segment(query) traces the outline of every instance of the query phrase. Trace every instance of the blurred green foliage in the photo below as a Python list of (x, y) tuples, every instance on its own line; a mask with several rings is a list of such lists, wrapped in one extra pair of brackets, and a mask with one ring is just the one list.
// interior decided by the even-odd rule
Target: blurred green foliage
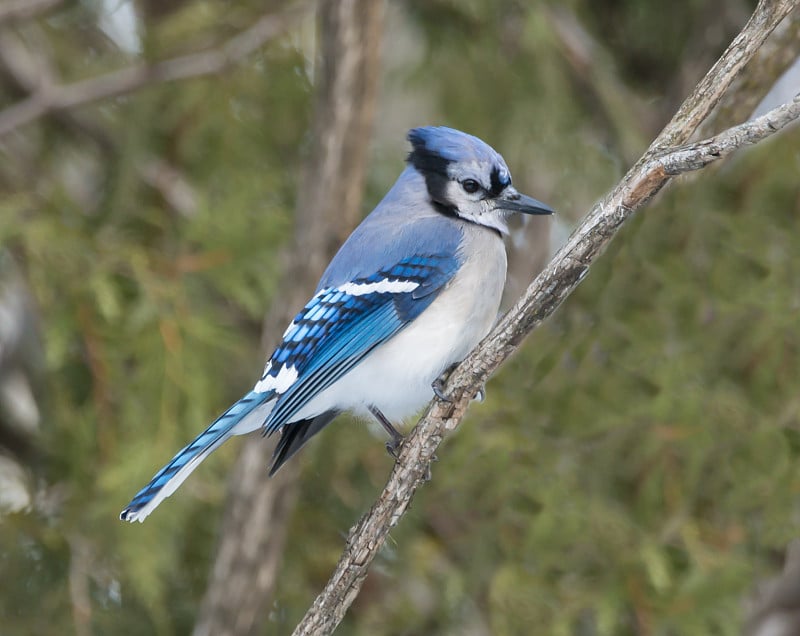
[[(743, 596), (776, 566), (776, 557), (796, 534), (800, 444), (800, 236), (796, 230), (800, 201), (800, 131), (796, 129), (672, 189), (625, 227), (582, 286), (488, 386), (488, 396), (444, 447), (432, 477), (394, 533), (340, 630), (341, 634), (497, 634), (610, 635), (739, 634)], [(236, 441), (225, 446), (142, 526), (118, 523), (119, 509), (167, 458), (248, 387), (261, 366), (260, 324), (281, 276), (280, 252), (292, 229), (291, 210), (309, 127), (313, 80), (312, 52), (300, 33), (280, 38), (223, 76), (164, 85), (86, 109), (109, 137), (98, 146), (56, 121), (37, 124), (37, 152), (8, 164), (0, 207), (0, 241), (20, 262), (41, 310), (48, 374), (43, 460), (37, 468), (46, 501), (36, 511), (0, 521), (1, 632), (26, 635), (70, 632), (75, 620), (68, 581), (82, 554), (91, 562), (91, 634), (189, 634), (208, 574)], [(519, 186), (576, 220), (625, 170), (627, 147), (613, 127), (621, 122), (644, 143), (656, 130), (622, 105), (605, 115), (566, 62), (544, 4), (439, 1), (391, 4), (390, 20), (409, 32), (418, 60), (390, 76), (384, 100), (400, 92), (420, 96), (433, 120), (477, 133), (503, 152)], [(300, 455), (306, 467), (267, 634), (289, 632), (326, 580), (342, 548), (342, 536), (377, 495), (390, 468), (379, 436), (366, 433), (364, 424), (341, 419)], [(596, 81), (615, 76), (631, 97), (659, 98), (653, 108), (666, 115), (681, 97), (679, 69), (711, 18), (705, 3), (587, 2), (565, 2), (603, 49)], [(228, 36), (257, 17), (258, 3), (190, 3), (147, 26), (143, 54), (159, 60)], [(93, 32), (93, 4), (74, 4), (43, 21), (65, 79), (83, 77), (130, 62), (95, 34), (90, 55), (80, 35)], [(179, 169), (193, 186), (196, 202), (190, 214), (177, 211), (142, 178), (142, 167), (158, 158)], [(365, 213), (403, 165), (401, 139), (378, 139), (393, 151), (377, 150)]]
[[(798, 454), (800, 339), (797, 332), (800, 264), (793, 225), (798, 215), (798, 185), (774, 178), (782, 163), (798, 168), (797, 150), (787, 138), (784, 155), (776, 145), (754, 151), (724, 172), (673, 192), (627, 227), (555, 319), (539, 330), (492, 384), (486, 406), (479, 407), (442, 454), (433, 485), (418, 498), (414, 523), (405, 523), (395, 535), (401, 549), (425, 527), (447, 557), (430, 562), (428, 579), (443, 578), (430, 592), (444, 598), (430, 604), (439, 611), (451, 586), (467, 586), (452, 611), (462, 613), (464, 598), (483, 604), (493, 634), (522, 634), (529, 625), (545, 625), (543, 633), (739, 634), (742, 597), (797, 532)], [(457, 617), (437, 615), (437, 633)], [(580, 632), (582, 622), (595, 623), (597, 632)]]

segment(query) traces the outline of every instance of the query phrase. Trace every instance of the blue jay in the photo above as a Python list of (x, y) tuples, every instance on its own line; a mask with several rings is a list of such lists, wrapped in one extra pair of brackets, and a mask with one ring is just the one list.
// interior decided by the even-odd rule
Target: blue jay
[(231, 436), (261, 430), (264, 435), (280, 432), (270, 471), (270, 476), (314, 435), (343, 411), (376, 418), (393, 439), (386, 445), (394, 455), (402, 437), (390, 422), (412, 415), (434, 396), (440, 374), (463, 358), (486, 335), (496, 319), (506, 274), (506, 253), (502, 237), (508, 233), (507, 218), (511, 213), (552, 214), (550, 207), (515, 190), (504, 158), (477, 137), (446, 127), (413, 128), (407, 135), (412, 146), (405, 169), (381, 202), (352, 233), (326, 269), (313, 296), (288, 327), (254, 387), (181, 451), (138, 492), (119, 517), (126, 521), (143, 521), (166, 497), (170, 496), (201, 462)]

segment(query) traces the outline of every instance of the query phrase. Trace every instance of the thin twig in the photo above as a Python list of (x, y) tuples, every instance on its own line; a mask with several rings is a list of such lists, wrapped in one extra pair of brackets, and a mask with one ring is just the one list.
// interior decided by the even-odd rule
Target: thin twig
[(132, 92), (151, 85), (216, 74), (225, 70), (283, 33), (300, 18), (306, 15), (315, 3), (305, 0), (277, 14), (265, 15), (252, 26), (234, 37), (220, 47), (151, 64), (140, 64), (69, 84), (45, 87), (0, 112), (0, 138), (22, 126), (30, 123), (50, 112), (68, 109)]
[(660, 164), (665, 173), (671, 177), (690, 171), (698, 170), (713, 162), (730, 154), (741, 147), (755, 144), (781, 129), (796, 119), (800, 113), (800, 92), (792, 101), (777, 107), (763, 115), (743, 124), (731, 128), (711, 138), (672, 149), (654, 157), (652, 171), (656, 171), (656, 165)]
[(800, 115), (798, 99), (756, 120), (731, 129), (709, 140), (688, 146), (674, 147), (686, 142), (710, 112), (737, 74), (784, 16), (798, 5), (798, 0), (762, 0), (748, 23), (643, 156), (612, 192), (596, 205), (551, 262), (529, 287), (523, 296), (482, 343), (461, 363), (448, 379), (446, 391), (453, 402), (434, 401), (402, 446), (399, 458), (382, 493), (370, 510), (351, 530), (342, 556), (326, 586), (293, 632), (294, 636), (322, 636), (332, 633), (358, 594), (372, 561), (384, 543), (389, 531), (404, 514), (416, 490), (423, 482), (433, 456), (447, 431), (454, 429), (462, 419), (472, 398), (495, 370), (517, 349), (528, 334), (554, 311), (584, 278), (590, 265), (610, 241), (624, 222), (649, 201), (675, 175), (704, 166), (741, 147), (768, 137)]
[(699, 138), (706, 137), (735, 123), (747, 120), (751, 117), (759, 104), (767, 95), (779, 79), (795, 62), (800, 54), (800, 10), (790, 13), (776, 28), (770, 37), (759, 50), (745, 70), (735, 79), (725, 97), (697, 131)]
[(667, 147), (686, 142), (717, 104), (732, 82), (744, 67), (752, 58), (770, 34), (790, 11), (798, 8), (798, 0), (760, 0), (753, 14), (744, 27), (682, 105), (678, 111), (651, 146)]
[(31, 19), (61, 4), (64, 0), (7, 0), (0, 8), (0, 25), (16, 21)]
[[(59, 83), (56, 70), (41, 50), (45, 48), (36, 38), (28, 48), (13, 31), (0, 29), (0, 69), (19, 90), (29, 94), (40, 90), (46, 93)], [(178, 168), (162, 158), (153, 157), (137, 160), (136, 170), (144, 183), (158, 192), (170, 208), (179, 214), (189, 217), (196, 209), (196, 199), (192, 186)], [(55, 111), (49, 114), (67, 130), (80, 137), (92, 140), (104, 156), (108, 157), (118, 152), (115, 142), (99, 123), (83, 113), (74, 109)], [(85, 200), (80, 203), (85, 207), (92, 205)], [(13, 155), (14, 150), (10, 150), (6, 155)]]

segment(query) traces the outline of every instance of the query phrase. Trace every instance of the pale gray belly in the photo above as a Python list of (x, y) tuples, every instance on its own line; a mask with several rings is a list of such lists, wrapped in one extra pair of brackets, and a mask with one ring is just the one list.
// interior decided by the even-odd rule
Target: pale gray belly
[(469, 256), (453, 279), (430, 306), (411, 324), (390, 340), (379, 347), (351, 371), (308, 403), (295, 418), (310, 417), (331, 409), (350, 410), (366, 415), (368, 405), (377, 406), (390, 420), (402, 419), (418, 411), (433, 396), (431, 384), (447, 367), (461, 360), (490, 330), (496, 319), (506, 274), (506, 253), (501, 239), (492, 232), (478, 228), (465, 237), (465, 249)]

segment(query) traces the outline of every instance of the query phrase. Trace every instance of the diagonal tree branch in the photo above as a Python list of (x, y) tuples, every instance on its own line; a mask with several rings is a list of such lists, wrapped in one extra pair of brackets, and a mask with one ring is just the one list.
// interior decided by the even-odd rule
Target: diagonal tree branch
[(403, 445), (397, 462), (382, 493), (370, 510), (350, 531), (343, 554), (326, 586), (293, 632), (294, 636), (331, 634), (358, 594), (372, 561), (384, 543), (390, 529), (400, 521), (418, 487), (423, 483), (432, 458), (446, 433), (457, 427), (466, 412), (471, 399), (490, 376), (521, 344), (525, 337), (554, 311), (585, 277), (592, 262), (604, 249), (625, 221), (650, 201), (671, 178), (682, 173), (699, 169), (746, 145), (753, 144), (773, 134), (800, 116), (800, 96), (760, 118), (730, 129), (708, 140), (682, 146), (706, 118), (739, 72), (752, 57), (778, 23), (793, 9), (797, 10), (800, 0), (761, 0), (753, 15), (741, 32), (696, 88), (643, 156), (614, 189), (595, 206), (541, 274), (536, 278), (513, 308), (449, 377), (446, 390), (452, 401), (435, 400)]
[(218, 48), (182, 56), (159, 62), (140, 64), (68, 84), (56, 86), (42, 85), (40, 89), (24, 99), (0, 111), (0, 138), (21, 127), (34, 121), (51, 112), (65, 110), (132, 92), (151, 85), (221, 73), (239, 61), (257, 50), (267, 42), (279, 36), (308, 13), (314, 2), (305, 0), (277, 14), (264, 15), (250, 27), (232, 38)]

